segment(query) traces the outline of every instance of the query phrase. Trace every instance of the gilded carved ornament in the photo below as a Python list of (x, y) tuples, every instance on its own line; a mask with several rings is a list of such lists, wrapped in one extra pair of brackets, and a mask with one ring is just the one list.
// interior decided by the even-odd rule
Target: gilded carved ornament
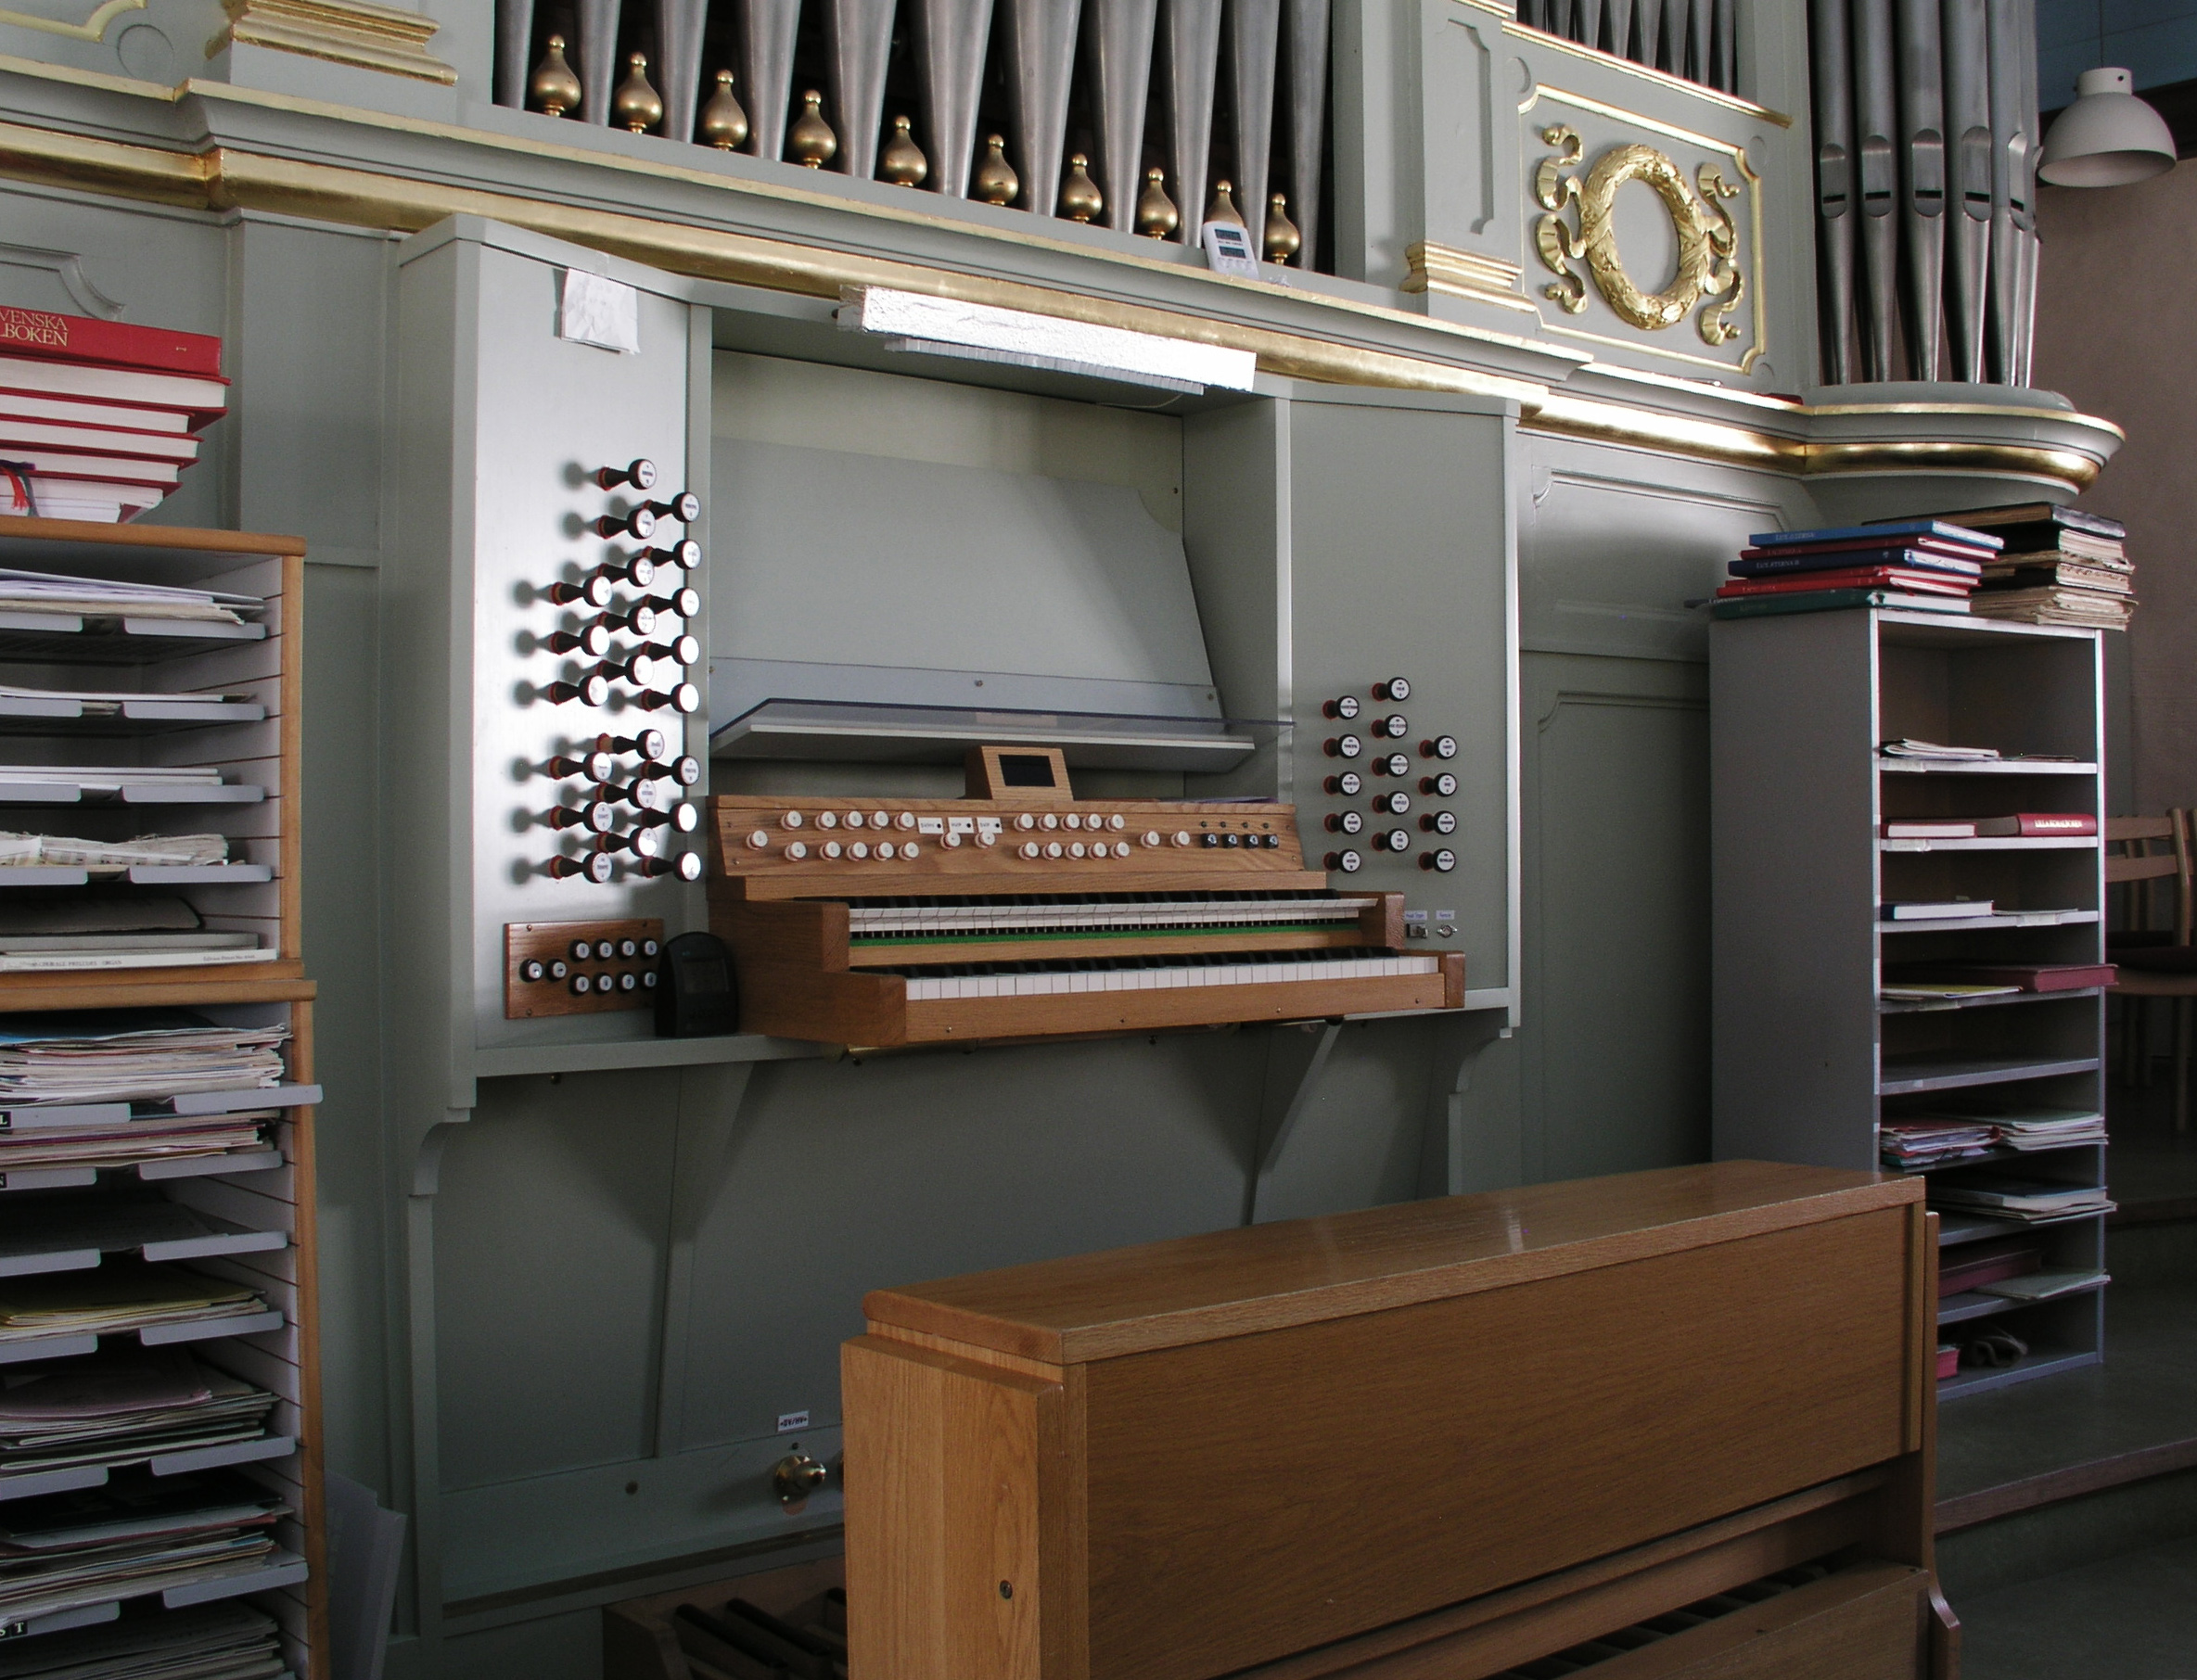
[[(1658, 331), (1685, 320), (1704, 299), (1714, 299), (1696, 322), (1701, 338), (1710, 346), (1725, 345), (1739, 335), (1731, 318), (1744, 297), (1744, 278), (1735, 260), (1736, 229), (1720, 203), (1740, 192), (1712, 162), (1699, 165), (1697, 192), (1674, 159), (1644, 144), (1628, 143), (1605, 150), (1583, 178), (1572, 172), (1584, 158), (1583, 140), (1571, 126), (1560, 124), (1541, 130), (1541, 138), (1558, 153), (1540, 161), (1534, 175), (1534, 197), (1544, 211), (1535, 227), (1535, 246), (1543, 265), (1559, 278), (1541, 292), (1570, 314), (1586, 310), (1585, 280), (1572, 265), (1583, 261), (1599, 293), (1622, 320), (1641, 330)], [(1671, 218), (1678, 243), (1678, 266), (1671, 283), (1660, 292), (1643, 293), (1627, 272), (1619, 256), (1614, 215), (1617, 189), (1637, 179), (1654, 190)], [(1577, 224), (1565, 218), (1576, 205)]]

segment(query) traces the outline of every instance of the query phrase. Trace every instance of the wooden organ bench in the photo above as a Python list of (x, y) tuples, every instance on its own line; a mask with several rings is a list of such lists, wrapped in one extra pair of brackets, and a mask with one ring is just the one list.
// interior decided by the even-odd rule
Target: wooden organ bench
[(1593, 1680), (1951, 1680), (1959, 1634), (1931, 1575), (1935, 1234), (1918, 1183), (1805, 1166), (1728, 1162), (1265, 1225), (872, 1293), (867, 1333), (844, 1347), (847, 1657), (850, 1680), (1423, 1680), (1580, 1674)]

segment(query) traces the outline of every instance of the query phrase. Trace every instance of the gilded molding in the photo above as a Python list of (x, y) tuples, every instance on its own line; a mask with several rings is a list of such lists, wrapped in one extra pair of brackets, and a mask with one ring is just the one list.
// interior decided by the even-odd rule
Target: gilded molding
[(1659, 86), (1766, 121), (1779, 127), (1791, 128), (1795, 120), (1789, 115), (1726, 93), (1536, 29), (1513, 19), (1505, 24), (1504, 32), (1536, 45), (1567, 54)]
[(254, 45), (444, 85), (455, 84), (458, 71), (424, 49), (441, 25), (420, 13), (372, 4), (370, 0), (224, 0), (230, 25), (208, 45), (210, 58), (234, 44)]
[(1456, 295), (1532, 314), (1539, 312), (1519, 292), (1523, 268), (1508, 261), (1429, 241), (1410, 244), (1406, 252), (1407, 272), (1399, 289), (1411, 295), (1431, 292)]
[(114, 19), (128, 12), (146, 9), (147, 0), (105, 0), (80, 23), (68, 23), (0, 6), (0, 23), (65, 37), (96, 43), (103, 39), (107, 29)]
[[(226, 148), (187, 153), (0, 122), (0, 175), (183, 208), (262, 210), (348, 225), (411, 233), (461, 212), (484, 216), (677, 274), (830, 298), (847, 285), (878, 285), (1253, 350), (1262, 372), (1307, 381), (1502, 399), (1520, 403), (1521, 426), (1533, 431), (1788, 474), (1925, 471), (2012, 474), (2054, 480), (2078, 491), (2094, 479), (2102, 462), (2077, 451), (2019, 442), (1843, 439), (1811, 442), (1765, 430), (1566, 394), (1538, 384), (1414, 356), (1022, 283), (615, 212)], [(2015, 412), (1986, 405), (1929, 404), (1833, 407), (1823, 414), (1924, 414), (1987, 419)], [(2109, 424), (2058, 411), (2020, 411), (2028, 414), (2120, 437)], [(1759, 400), (1802, 426), (1816, 410)]]

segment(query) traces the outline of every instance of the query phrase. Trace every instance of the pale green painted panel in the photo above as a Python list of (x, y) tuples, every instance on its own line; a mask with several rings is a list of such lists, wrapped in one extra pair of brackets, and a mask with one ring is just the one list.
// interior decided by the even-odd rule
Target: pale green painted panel
[(453, 1489), (645, 1455), (653, 1443), (658, 1337), (679, 1079), (676, 1069), (484, 1081), (474, 1120), (456, 1128), (446, 1145), (437, 1207), (436, 1295), (443, 1485)]
[(1700, 668), (1640, 661), (1531, 657), (1526, 664), (1525, 1099), (1527, 1105), (1526, 1169), (1529, 1179), (1558, 1180), (1706, 1159), (1709, 1147), (1708, 978), (1709, 925), (1707, 712)]
[(861, 1296), (875, 1288), (1232, 1226), (1238, 1223), (1265, 1061), (1261, 1030), (975, 1051), (925, 1052), (826, 1063), (787, 1063), (759, 1066), (696, 1241), (683, 1447), (770, 1435), (779, 1413), (809, 1409), (819, 1424), (837, 1419), (837, 1343), (862, 1330)]

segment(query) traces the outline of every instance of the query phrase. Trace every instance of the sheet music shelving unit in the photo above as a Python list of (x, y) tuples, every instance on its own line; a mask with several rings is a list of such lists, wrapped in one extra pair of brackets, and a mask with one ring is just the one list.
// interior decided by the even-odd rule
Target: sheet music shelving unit
[[(1880, 1000), (1883, 964), (1904, 961), (2090, 963), (2103, 961), (2102, 841), (2092, 838), (1880, 839), (1883, 821), (2063, 810), (2103, 815), (2101, 632), (1915, 612), (1849, 610), (1722, 620), (1712, 625), (1715, 1151), (1718, 1158), (1756, 1157), (1859, 1169), (1878, 1167), (1878, 1123), (1948, 1093), (2102, 1111), (2103, 996), (2095, 988), (1920, 1007)], [(2101, 1362), (2103, 1293), (2094, 1290), (2028, 1305), (1965, 1292), (1939, 1302), (1941, 1328), (1999, 1316), (2031, 1352), (2012, 1367), (1962, 1369), (1938, 1385), (1943, 1398)], [(1941, 1219), (1940, 1249), (2035, 1231), (2050, 1270), (2102, 1270), (2104, 1216), (2095, 1214), (2037, 1227), (1948, 1211)], [(1986, 1167), (2073, 1187), (2104, 1183), (2104, 1148), (2094, 1143), (1931, 1167), (1934, 1176)], [(1878, 919), (1883, 901), (1993, 898), (1994, 916), (1894, 925)], [(1903, 737), (2028, 756), (2029, 762), (1897, 761), (1879, 755), (1879, 743)]]
[[(8, 1168), (6, 1140), (52, 1131), (56, 1110), (0, 1105), (0, 1279), (77, 1270), (135, 1252), (254, 1289), (270, 1311), (109, 1335), (109, 1343), (184, 1344), (198, 1361), (277, 1396), (262, 1437), (170, 1454), (117, 1476), (228, 1470), (268, 1489), (294, 1512), (275, 1528), (274, 1556), (252, 1572), (0, 1625), (0, 1650), (16, 1651), (45, 1635), (232, 1597), (256, 1605), (277, 1623), (284, 1659), (296, 1680), (322, 1680), (327, 1649), (315, 1281), (312, 984), (303, 977), (299, 932), (300, 623), (304, 545), (296, 539), (171, 528), (0, 519), (0, 567), (255, 595), (265, 603), (255, 627), (0, 611), (0, 681), (17, 686), (176, 695), (105, 719), (78, 718), (66, 704), (0, 702), (0, 758), (25, 764), (220, 768), (221, 787), (179, 789), (122, 778), (121, 790), (0, 782), (0, 828), (109, 839), (181, 827), (227, 835), (232, 859), (223, 866), (133, 870), (122, 885), (183, 897), (209, 929), (256, 934), (262, 955), (198, 966), (0, 971), (0, 1012), (186, 1008), (225, 1026), (288, 1025), (281, 1086), (129, 1104), (132, 1115), (278, 1111), (262, 1148), (111, 1168)], [(191, 1210), (210, 1235), (104, 1254), (90, 1235), (7, 1216), (54, 1197), (152, 1192)], [(0, 1476), (0, 1513), (9, 1501), (107, 1484), (109, 1467), (89, 1465)], [(0, 1368), (20, 1373), (33, 1358), (66, 1360), (99, 1346), (97, 1336), (0, 1345)], [(82, 871), (0, 868), (0, 896), (82, 885)]]

